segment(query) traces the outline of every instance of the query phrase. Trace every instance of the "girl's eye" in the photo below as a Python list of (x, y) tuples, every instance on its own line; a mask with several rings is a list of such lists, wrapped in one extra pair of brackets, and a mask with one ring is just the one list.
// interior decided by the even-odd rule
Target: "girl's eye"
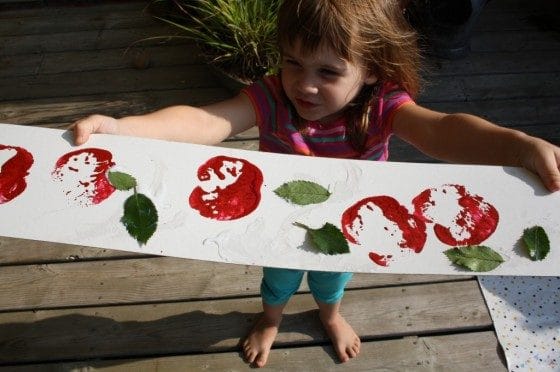
[(327, 69), (320, 69), (319, 72), (324, 75), (326, 76), (335, 77), (340, 75), (339, 72), (333, 70)]
[(291, 66), (299, 66), (299, 63), (297, 61), (290, 59), (284, 59), (284, 63)]

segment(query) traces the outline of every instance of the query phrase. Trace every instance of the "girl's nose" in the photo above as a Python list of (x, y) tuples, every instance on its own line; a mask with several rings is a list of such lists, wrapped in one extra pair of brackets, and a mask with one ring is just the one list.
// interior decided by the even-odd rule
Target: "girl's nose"
[(297, 85), (298, 90), (302, 93), (307, 94), (317, 94), (318, 92), (318, 86), (316, 81), (312, 75), (313, 74), (302, 74), (298, 80)]

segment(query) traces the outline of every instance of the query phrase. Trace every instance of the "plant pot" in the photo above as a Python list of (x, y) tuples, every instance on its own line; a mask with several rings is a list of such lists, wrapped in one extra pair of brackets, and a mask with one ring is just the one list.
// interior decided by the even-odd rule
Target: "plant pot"
[(424, 37), (429, 52), (437, 57), (451, 59), (456, 59), (465, 57), (470, 51), (470, 40), (473, 27), (476, 23), (481, 12), (488, 0), (426, 0), (414, 2), (415, 8), (412, 23)]
[(227, 89), (230, 93), (235, 94), (239, 93), (242, 89), (248, 86), (253, 82), (247, 81), (237, 77), (231, 74), (217, 66), (211, 63), (208, 64), (208, 65), (213, 74), (217, 79), (219, 83)]

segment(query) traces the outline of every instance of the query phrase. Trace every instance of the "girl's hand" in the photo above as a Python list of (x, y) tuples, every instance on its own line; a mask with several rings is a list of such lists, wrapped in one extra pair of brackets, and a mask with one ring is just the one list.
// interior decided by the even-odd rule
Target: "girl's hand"
[(96, 133), (113, 134), (117, 134), (117, 119), (108, 116), (98, 115), (92, 115), (79, 120), (74, 123), (71, 128), (74, 132), (74, 140), (76, 145), (80, 145), (87, 142), (91, 134)]
[(560, 148), (550, 143), (538, 138), (533, 137), (529, 137), (527, 145), (520, 155), (520, 162), (522, 166), (534, 172), (539, 175), (543, 183), (548, 190), (552, 192), (560, 190)]

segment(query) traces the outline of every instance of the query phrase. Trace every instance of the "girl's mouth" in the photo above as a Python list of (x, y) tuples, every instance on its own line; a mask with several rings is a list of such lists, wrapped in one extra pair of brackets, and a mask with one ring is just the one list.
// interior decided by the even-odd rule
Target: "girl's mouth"
[(315, 107), (319, 105), (318, 104), (302, 99), (296, 98), (296, 102), (299, 107), (306, 109), (310, 109)]

